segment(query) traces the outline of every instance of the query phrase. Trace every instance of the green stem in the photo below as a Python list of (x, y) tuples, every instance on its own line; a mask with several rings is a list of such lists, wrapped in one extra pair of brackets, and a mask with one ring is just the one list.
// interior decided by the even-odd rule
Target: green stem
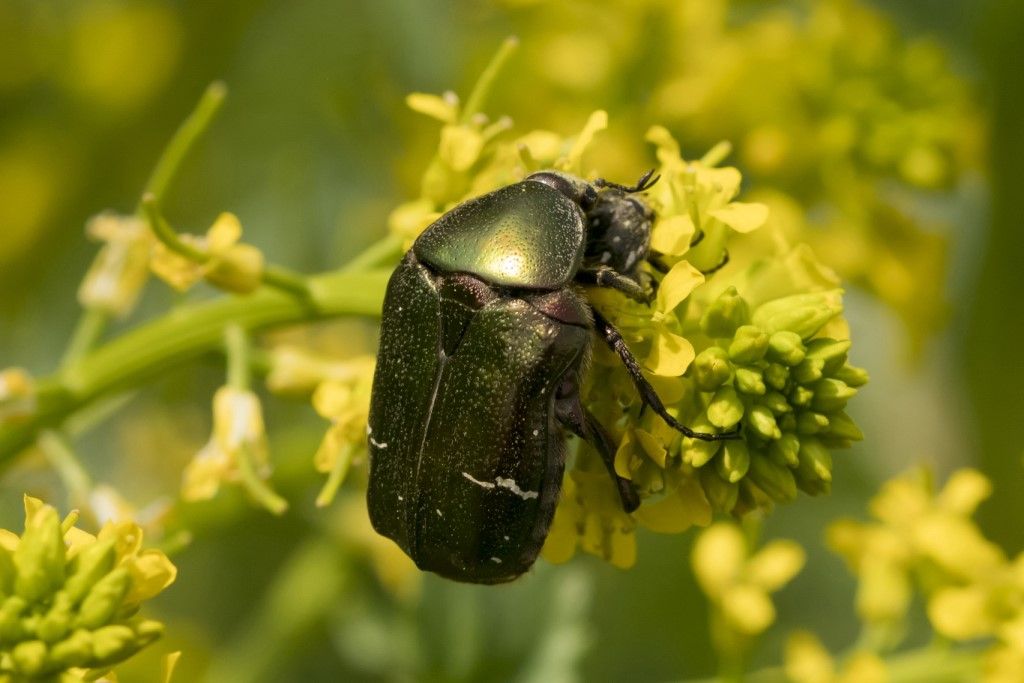
[(288, 510), (288, 502), (274, 491), (257, 473), (252, 452), (249, 446), (243, 445), (238, 454), (239, 473), (245, 489), (256, 501), (260, 505), (275, 515), (282, 515)]
[(262, 281), (267, 285), (303, 298), (309, 298), (309, 289), (305, 277), (301, 274), (277, 265), (271, 264), (266, 266), (262, 275)]
[(195, 143), (207, 129), (223, 104), (227, 94), (227, 87), (223, 82), (215, 81), (208, 86), (194, 110), (180, 126), (168, 144), (153, 170), (142, 195), (152, 194), (158, 204), (161, 201), (168, 187), (176, 175), (182, 162)]
[(344, 444), (337, 455), (334, 466), (329, 474), (328, 478), (317, 497), (316, 502), (317, 507), (325, 507), (333, 501), (350, 468), (353, 455), (355, 450), (351, 444)]
[(370, 269), (393, 264), (402, 255), (402, 239), (396, 235), (390, 234), (371, 245), (358, 255), (343, 266), (342, 271), (349, 272)]
[(41, 429), (60, 424), (72, 414), (104, 395), (141, 386), (148, 380), (173, 367), (218, 348), (222, 344), (224, 325), (232, 321), (248, 332), (274, 327), (347, 315), (378, 316), (390, 269), (364, 272), (335, 271), (308, 278), (309, 298), (301, 299), (269, 287), (264, 287), (247, 296), (230, 296), (180, 307), (113, 340), (50, 376), (39, 378), (37, 385), (38, 409), (34, 415), (19, 423), (0, 425), (0, 465), (6, 463), (23, 448), (31, 443)]
[(39, 436), (38, 443), (41, 449), (59, 476), (68, 494), (69, 501), (73, 507), (87, 505), (92, 489), (92, 479), (79, 460), (64, 436), (57, 431), (48, 429), (43, 431)]
[(156, 194), (148, 193), (143, 196), (141, 206), (151, 230), (158, 239), (170, 250), (196, 263), (204, 263), (210, 259), (210, 255), (204, 251), (184, 242), (178, 234), (162, 216), (159, 211)]
[(469, 123), (473, 116), (480, 112), (500, 72), (519, 44), (518, 38), (511, 36), (505, 39), (477, 81), (466, 101), (462, 111), (460, 122), (464, 124)]
[(228, 386), (241, 391), (248, 391), (251, 387), (251, 376), (250, 365), (251, 347), (248, 335), (242, 327), (234, 322), (225, 327), (225, 343), (228, 364), (227, 381)]

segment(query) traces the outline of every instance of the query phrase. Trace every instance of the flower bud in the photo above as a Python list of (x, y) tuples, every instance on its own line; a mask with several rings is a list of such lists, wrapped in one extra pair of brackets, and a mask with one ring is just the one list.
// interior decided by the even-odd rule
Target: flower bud
[(752, 316), (752, 323), (770, 334), (785, 330), (794, 332), (804, 339), (809, 339), (831, 319), (842, 312), (841, 290), (836, 289), (824, 291), (794, 295), (773, 300), (759, 306)]
[(776, 415), (780, 415), (791, 412), (791, 408), (783, 395), (776, 391), (768, 392), (758, 400), (760, 403), (768, 408)]
[(741, 440), (731, 440), (725, 442), (715, 461), (717, 472), (722, 479), (730, 483), (737, 483), (746, 475), (750, 465), (751, 457), (746, 443)]
[(47, 649), (46, 644), (39, 640), (30, 640), (16, 644), (11, 651), (11, 658), (17, 671), (31, 677), (38, 676), (46, 672), (47, 664)]
[(707, 335), (713, 338), (732, 338), (739, 327), (749, 322), (749, 308), (745, 300), (739, 296), (735, 287), (729, 287), (707, 309), (701, 319), (701, 327)]
[(735, 387), (741, 392), (748, 395), (763, 395), (766, 390), (765, 384), (762, 377), (762, 373), (756, 369), (744, 367), (737, 367), (735, 373)]
[(120, 567), (110, 572), (96, 583), (89, 592), (81, 604), (76, 625), (84, 628), (95, 629), (109, 622), (117, 610), (130, 587), (130, 577), (128, 569), (124, 567)]
[(824, 338), (811, 340), (807, 345), (807, 357), (824, 361), (823, 372), (827, 375), (831, 375), (838, 371), (846, 362), (848, 352), (851, 346), (851, 342), (847, 340), (838, 341), (831, 339)]
[(738, 484), (727, 482), (714, 470), (710, 468), (702, 468), (698, 470), (702, 487), (709, 502), (714, 510), (723, 513), (731, 512), (736, 505), (739, 494), (739, 488)]
[(790, 392), (789, 403), (795, 407), (808, 407), (813, 399), (814, 397), (814, 392), (809, 388), (801, 386), (797, 386)]
[(251, 293), (262, 284), (265, 257), (260, 250), (254, 246), (246, 244), (236, 244), (223, 253), (217, 255), (209, 262), (209, 266), (205, 273), (205, 279), (213, 285), (226, 291), (241, 294)]
[(93, 641), (92, 634), (84, 629), (77, 629), (67, 638), (53, 645), (50, 650), (50, 655), (53, 660), (65, 667), (72, 667), (85, 666), (93, 657)]
[(819, 440), (812, 438), (803, 438), (801, 442), (799, 454), (799, 463), (796, 473), (800, 488), (812, 495), (829, 492), (832, 476), (831, 472), (832, 462), (829, 450)]
[(18, 546), (14, 553), (13, 560), (17, 573), (15, 580), (15, 592), (29, 602), (34, 602), (43, 598), (51, 593), (62, 584), (64, 579), (65, 549), (58, 516), (55, 509), (47, 506), (40, 509), (31, 518), (26, 520), (26, 529)]
[(65, 636), (69, 631), (71, 627), (73, 604), (67, 593), (62, 590), (54, 595), (53, 602), (50, 608), (40, 621), (35, 630), (37, 636), (48, 643), (56, 642)]
[(701, 352), (695, 359), (693, 364), (694, 378), (700, 390), (708, 392), (714, 391), (723, 384), (732, 378), (733, 370), (727, 354), (724, 350), (713, 345)]
[(101, 663), (113, 663), (127, 656), (139, 648), (135, 644), (136, 637), (131, 628), (125, 625), (115, 624), (93, 630), (93, 655)]
[(782, 330), (772, 334), (769, 339), (768, 358), (791, 367), (796, 365), (804, 359), (806, 351), (799, 334), (788, 330)]
[(829, 421), (828, 417), (820, 413), (809, 411), (803, 411), (797, 415), (797, 431), (802, 434), (816, 434), (825, 431), (829, 425)]
[(782, 502), (792, 501), (797, 496), (797, 487), (792, 471), (786, 467), (780, 466), (775, 463), (769, 458), (756, 456), (751, 459), (749, 479), (775, 501)]
[(781, 432), (771, 411), (766, 406), (756, 405), (746, 412), (746, 423), (754, 433), (766, 440), (772, 440), (781, 437)]
[(27, 601), (16, 595), (11, 595), (0, 606), (0, 642), (16, 642), (23, 639), (26, 634), (21, 618), (29, 606)]
[(763, 357), (768, 345), (768, 335), (759, 328), (752, 325), (744, 325), (736, 330), (735, 336), (729, 346), (728, 353), (733, 362), (743, 364), (748, 364), (759, 360)]
[(822, 412), (831, 412), (841, 410), (845, 407), (849, 399), (856, 395), (857, 390), (849, 387), (840, 380), (825, 378), (816, 383), (814, 387), (814, 398), (810, 406), (815, 410)]
[(728, 384), (718, 389), (707, 408), (707, 416), (710, 423), (722, 429), (727, 429), (738, 423), (744, 413), (744, 406), (735, 389)]
[(852, 387), (858, 387), (862, 386), (868, 382), (869, 378), (867, 371), (861, 368), (854, 367), (847, 364), (841, 367), (834, 375), (835, 378), (840, 380)]
[(804, 358), (806, 359), (792, 369), (792, 376), (799, 384), (810, 384), (820, 379), (823, 375), (824, 362), (819, 359)]
[(785, 366), (778, 363), (770, 363), (765, 369), (763, 374), (765, 382), (774, 389), (781, 392), (786, 386), (789, 380), (789, 369)]
[[(707, 463), (717, 452), (722, 442), (718, 441), (707, 441), (688, 437), (684, 437), (681, 442), (680, 453), (683, 462), (697, 469)], [(701, 415), (689, 426), (696, 431), (703, 432), (713, 432), (714, 428), (705, 415)]]
[(829, 427), (826, 433), (830, 436), (849, 441), (859, 441), (863, 439), (863, 433), (850, 417), (844, 411), (837, 411), (829, 415)]
[(794, 468), (799, 464), (798, 455), (800, 447), (800, 440), (794, 433), (784, 433), (779, 439), (772, 442), (769, 446), (769, 454), (776, 463), (789, 467)]
[(116, 559), (115, 538), (109, 537), (88, 546), (82, 550), (73, 563), (73, 573), (65, 583), (64, 590), (75, 604), (81, 601), (93, 586), (98, 581), (112, 569)]

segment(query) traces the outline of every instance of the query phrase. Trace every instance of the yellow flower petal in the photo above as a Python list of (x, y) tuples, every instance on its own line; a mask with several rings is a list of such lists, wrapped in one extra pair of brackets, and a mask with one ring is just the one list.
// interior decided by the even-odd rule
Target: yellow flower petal
[(442, 160), (453, 170), (457, 172), (465, 172), (478, 160), (484, 144), (484, 138), (478, 130), (467, 125), (452, 124), (442, 127), (439, 155)]
[(717, 523), (708, 528), (699, 535), (694, 545), (691, 560), (695, 575), (704, 592), (713, 598), (720, 595), (734, 581), (741, 571), (747, 552), (746, 541), (741, 530), (736, 525), (729, 523)]
[(597, 110), (590, 115), (584, 127), (575, 140), (572, 147), (566, 157), (558, 162), (557, 167), (562, 170), (575, 173), (579, 175), (583, 175), (582, 162), (583, 154), (593, 141), (597, 133), (607, 128), (608, 122), (608, 117), (606, 112), (602, 110)]
[(683, 260), (675, 264), (665, 276), (659, 286), (656, 299), (656, 310), (663, 314), (670, 313), (698, 287), (705, 282), (704, 275), (687, 261)]
[(765, 204), (732, 202), (724, 207), (709, 211), (709, 215), (721, 221), (739, 233), (748, 233), (761, 227), (766, 222), (768, 215), (768, 208)]
[(964, 588), (947, 588), (939, 590), (927, 605), (928, 616), (937, 632), (953, 640), (966, 640), (991, 635), (996, 627), (993, 617), (988, 610), (988, 596), (986, 591), (976, 585)]
[(132, 580), (131, 588), (124, 599), (126, 603), (139, 603), (157, 595), (174, 582), (177, 574), (177, 569), (162, 551), (152, 549), (140, 551), (128, 565)]
[(694, 477), (679, 477), (675, 489), (656, 502), (642, 505), (633, 515), (640, 525), (659, 533), (680, 533), (693, 526), (707, 526), (712, 519), (711, 507), (702, 487)]
[(877, 654), (870, 652), (858, 652), (851, 656), (844, 665), (842, 672), (838, 679), (839, 683), (885, 683), (890, 679), (884, 662)]
[(747, 566), (746, 575), (749, 580), (756, 585), (770, 592), (777, 591), (799, 573), (805, 563), (806, 555), (802, 547), (793, 541), (783, 540), (776, 540), (767, 544), (751, 558)]
[(740, 632), (751, 635), (760, 633), (767, 629), (774, 621), (776, 613), (773, 603), (764, 591), (754, 586), (747, 584), (740, 584), (728, 587), (722, 597), (721, 605), (725, 618)]
[(677, 214), (661, 218), (655, 222), (651, 236), (651, 249), (656, 252), (676, 256), (685, 254), (689, 249), (695, 233), (695, 228), (692, 218), (689, 214)]
[(973, 514), (978, 505), (992, 494), (992, 483), (979, 471), (972, 469), (962, 469), (953, 473), (947, 481), (936, 501), (940, 507), (963, 516), (968, 516)]
[(644, 363), (654, 374), (669, 377), (676, 377), (682, 375), (695, 357), (695, 352), (691, 343), (685, 338), (670, 332), (662, 326), (658, 326), (650, 352)]
[(242, 232), (242, 227), (237, 216), (229, 212), (222, 212), (216, 219), (206, 235), (206, 245), (210, 254), (216, 254), (224, 252), (241, 238)]

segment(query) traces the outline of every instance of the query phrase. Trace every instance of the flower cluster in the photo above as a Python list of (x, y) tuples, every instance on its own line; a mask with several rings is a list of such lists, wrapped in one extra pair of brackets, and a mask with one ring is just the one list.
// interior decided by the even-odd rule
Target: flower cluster
[(829, 528), (829, 545), (844, 558), (859, 579), (856, 606), (861, 618), (879, 632), (889, 648), (899, 642), (915, 591), (925, 600), (929, 620), (938, 634), (955, 641), (989, 640), (992, 644), (984, 656), (984, 680), (989, 681), (1017, 681), (1024, 677), (1024, 552), (1011, 561), (998, 546), (985, 538), (970, 516), (991, 491), (991, 483), (978, 471), (966, 469), (955, 472), (938, 492), (925, 470), (916, 470), (887, 483), (869, 505), (874, 521), (839, 520)]
[(131, 523), (107, 523), (96, 536), (74, 527), (75, 514), (61, 522), (55, 509), (34, 498), (25, 497), (25, 532), (20, 536), (0, 529), (0, 680), (51, 680), (55, 674), (88, 669), (105, 669), (129, 657), (162, 635), (163, 624), (136, 617), (141, 603), (157, 595), (174, 581), (177, 570), (160, 550), (142, 550), (142, 529)]

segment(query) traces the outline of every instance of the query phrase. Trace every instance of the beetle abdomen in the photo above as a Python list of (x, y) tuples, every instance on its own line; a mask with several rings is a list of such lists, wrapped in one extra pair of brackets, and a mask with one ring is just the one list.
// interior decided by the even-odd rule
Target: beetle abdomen
[(589, 329), (551, 319), (524, 299), (483, 293), (484, 284), (465, 282), (466, 275), (434, 275), (408, 255), (389, 285), (370, 415), (371, 471), (368, 499), (371, 520), (378, 531), (395, 540), (420, 567), (457, 580), (490, 583), (512, 580), (531, 566), (543, 543), (556, 504), (564, 466), (564, 438), (553, 417), (553, 396), (566, 372), (576, 372), (589, 347)]
[(586, 235), (581, 208), (556, 190), (536, 181), (524, 181), (494, 191), (459, 205), (435, 221), (415, 242), (412, 249), (420, 261), (443, 273), (467, 272), (492, 285), (533, 289), (558, 289), (573, 281), (582, 260)]

